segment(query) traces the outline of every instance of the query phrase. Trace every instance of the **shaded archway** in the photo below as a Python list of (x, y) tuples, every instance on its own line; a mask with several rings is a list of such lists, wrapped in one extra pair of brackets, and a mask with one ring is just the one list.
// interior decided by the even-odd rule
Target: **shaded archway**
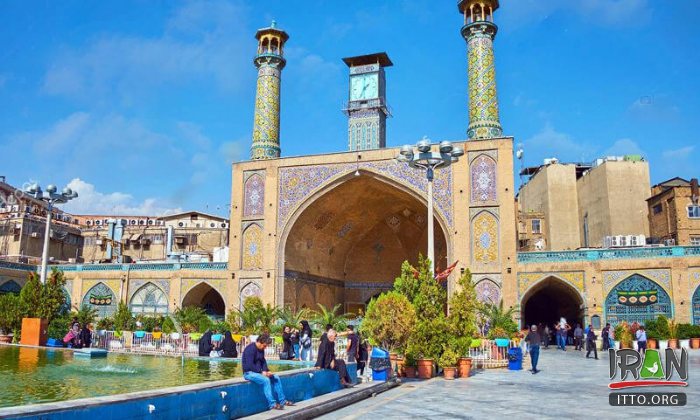
[[(427, 206), (420, 194), (405, 186), (372, 172), (361, 171), (358, 176), (351, 174), (337, 181), (309, 199), (291, 219), (282, 237), (279, 255), (283, 255), (284, 287), (278, 288), (283, 304), (295, 308), (306, 302), (296, 301), (310, 287), (316, 301), (327, 300), (332, 305), (343, 302), (346, 308), (364, 306), (366, 301), (357, 290), (376, 288), (384, 289), (399, 275), (402, 262), (407, 260), (416, 265), (419, 253), (427, 254)], [(445, 223), (437, 213), (434, 226), (436, 267), (446, 268), (449, 252), (449, 244), (444, 233)], [(345, 289), (349, 283), (354, 287)]]
[(565, 317), (567, 321), (573, 328), (576, 323), (583, 324), (584, 319), (583, 300), (579, 292), (569, 284), (559, 278), (553, 277), (548, 277), (538, 283), (528, 290), (521, 300), (522, 319), (523, 326), (543, 323), (550, 326), (559, 321), (561, 317)]
[(216, 318), (225, 318), (226, 308), (225, 301), (219, 292), (204, 281), (188, 291), (182, 301), (182, 307), (195, 306), (204, 309), (207, 315)]

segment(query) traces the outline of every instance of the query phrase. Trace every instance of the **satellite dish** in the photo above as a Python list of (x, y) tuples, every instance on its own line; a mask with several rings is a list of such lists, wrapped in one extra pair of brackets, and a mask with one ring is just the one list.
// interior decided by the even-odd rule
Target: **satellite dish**
[(522, 159), (524, 153), (522, 149), (520, 149), (516, 151), (516, 155), (517, 159)]

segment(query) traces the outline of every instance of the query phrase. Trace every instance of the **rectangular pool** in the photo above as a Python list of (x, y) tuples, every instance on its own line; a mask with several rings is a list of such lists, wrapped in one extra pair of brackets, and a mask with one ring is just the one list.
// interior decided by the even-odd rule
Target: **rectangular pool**
[[(111, 395), (228, 379), (242, 376), (240, 359), (185, 358), (164, 356), (136, 355), (109, 353), (106, 358), (91, 358), (75, 357), (72, 351), (63, 349), (46, 349), (4, 345), (0, 345), (0, 375), (3, 385), (0, 389), (0, 407), (6, 407)], [(282, 371), (301, 368), (309, 365), (298, 362), (281, 362), (268, 361), (271, 371)]]

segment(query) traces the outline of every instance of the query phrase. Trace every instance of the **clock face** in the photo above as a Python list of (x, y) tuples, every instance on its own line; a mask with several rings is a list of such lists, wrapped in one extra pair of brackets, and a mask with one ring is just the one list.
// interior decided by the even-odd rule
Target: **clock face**
[(379, 93), (378, 88), (378, 73), (370, 73), (366, 74), (351, 77), (350, 96), (351, 101), (363, 100), (377, 98)]

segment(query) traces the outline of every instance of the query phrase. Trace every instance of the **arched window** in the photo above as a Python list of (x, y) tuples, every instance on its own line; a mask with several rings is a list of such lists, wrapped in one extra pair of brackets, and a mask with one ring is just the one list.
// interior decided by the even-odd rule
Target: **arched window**
[(158, 287), (152, 283), (148, 283), (141, 287), (132, 297), (130, 303), (130, 309), (133, 314), (168, 314), (168, 296)]
[(19, 294), (21, 290), (21, 286), (13, 280), (10, 280), (0, 285), (0, 294), (4, 294), (9, 293)]
[(104, 317), (112, 315), (116, 310), (118, 304), (118, 300), (110, 288), (103, 283), (98, 283), (87, 292), (83, 298), (82, 305), (86, 305), (93, 309), (97, 310), (99, 317)]
[(695, 291), (692, 298), (692, 307), (693, 325), (700, 325), (700, 286), (698, 286)]
[(648, 320), (656, 319), (660, 314), (672, 319), (672, 302), (667, 292), (658, 284), (638, 274), (634, 274), (616, 285), (609, 293), (606, 299), (606, 320), (613, 326), (624, 321), (631, 323), (636, 322), (643, 324)]

